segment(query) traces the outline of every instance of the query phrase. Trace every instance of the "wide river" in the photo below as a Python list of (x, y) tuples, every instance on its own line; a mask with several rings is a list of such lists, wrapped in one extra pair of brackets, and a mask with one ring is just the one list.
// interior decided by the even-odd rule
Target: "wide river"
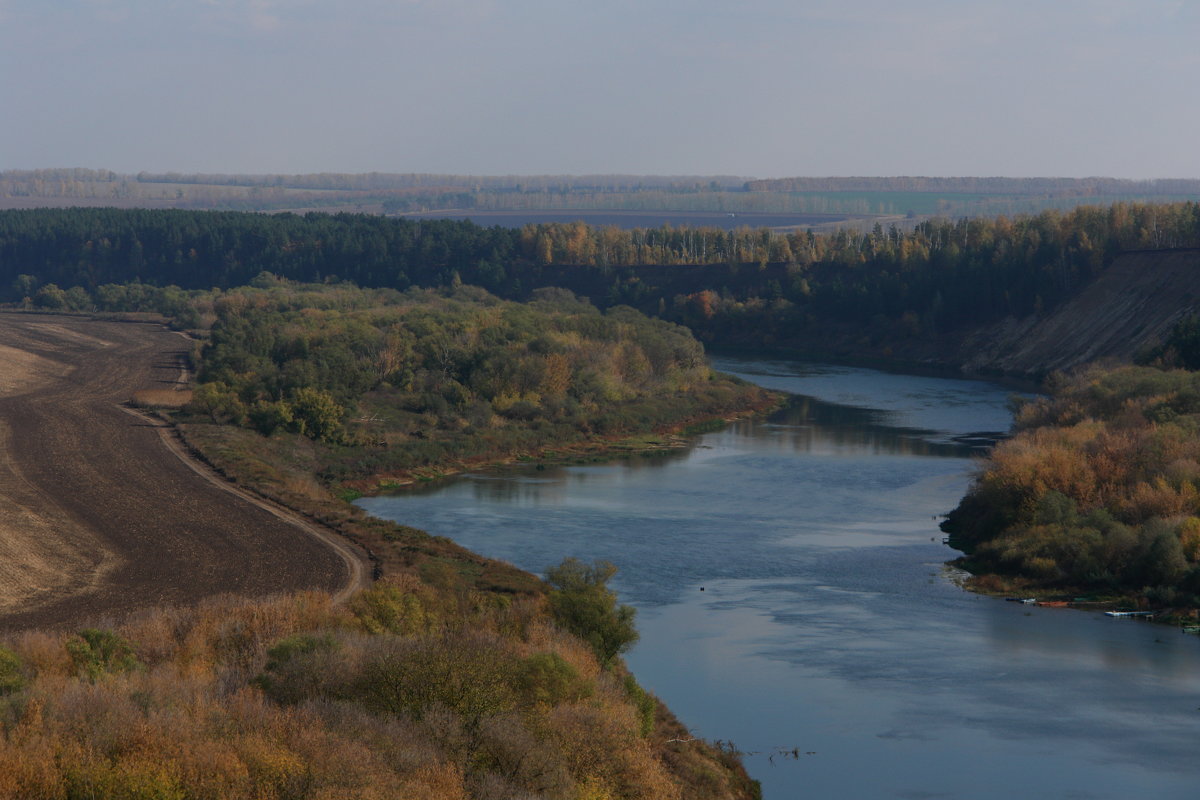
[(1007, 390), (987, 383), (909, 376), (802, 363), (717, 359), (716, 367), (797, 397), (769, 419), (740, 421), (674, 455), (541, 470), (524, 468), (465, 475), (424, 489), (359, 501), (368, 511), (451, 538), (476, 551), (539, 573), (567, 556), (609, 560), (621, 568), (612, 585), (637, 611), (641, 640), (626, 658), (641, 683), (660, 696), (697, 735), (734, 742), (769, 800), (798, 798), (1169, 799), (1200, 798), (1200, 639), (1167, 627), (1074, 610), (1033, 607), (963, 592), (942, 565), (957, 554), (943, 545), (936, 517), (952, 508), (968, 486), (973, 465), (970, 434), (1008, 429)]

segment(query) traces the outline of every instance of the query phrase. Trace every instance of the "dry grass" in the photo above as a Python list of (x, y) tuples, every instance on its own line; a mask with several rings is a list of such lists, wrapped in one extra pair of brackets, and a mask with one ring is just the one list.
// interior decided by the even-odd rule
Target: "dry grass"
[(134, 392), (131, 398), (131, 403), (140, 408), (152, 408), (181, 409), (191, 401), (193, 393), (190, 389), (149, 389)]
[[(25, 685), (0, 698), (0, 800), (100, 797), (225, 800), (423, 798), (430, 800), (501, 800), (505, 798), (679, 798), (683, 782), (673, 774), (662, 745), (640, 735), (638, 713), (617, 675), (600, 669), (586, 644), (554, 627), (538, 600), (509, 602), (479, 594), (446, 595), (409, 576), (371, 589), (345, 608), (334, 607), (327, 594), (305, 593), (254, 602), (226, 596), (197, 606), (141, 614), (114, 627), (113, 634), (130, 644), (137, 662), (123, 662), (86, 649), (78, 634), (27, 632), (6, 643)], [(738, 798), (731, 772), (700, 748), (693, 767), (721, 777), (711, 790), (688, 797)], [(556, 663), (572, 679), (529, 695), (530, 664)]]

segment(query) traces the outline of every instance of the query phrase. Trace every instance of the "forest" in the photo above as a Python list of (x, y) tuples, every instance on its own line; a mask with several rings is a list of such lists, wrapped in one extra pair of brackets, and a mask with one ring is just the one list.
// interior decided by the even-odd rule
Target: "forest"
[(327, 483), (372, 486), (455, 470), (459, 465), (534, 456), (548, 449), (563, 452), (598, 440), (650, 434), (768, 405), (772, 396), (756, 387), (711, 372), (700, 344), (682, 327), (647, 317), (627, 307), (614, 307), (603, 313), (562, 289), (542, 289), (526, 305), (500, 300), (475, 287), (398, 291), (292, 284), (264, 273), (251, 286), (217, 294), (199, 293), (190, 298), (182, 318), (212, 320), (206, 343), (199, 355), (197, 385), (188, 410), (215, 423), (234, 423), (268, 437), (280, 430), (319, 441), (317, 471)]
[(626, 230), (573, 223), (538, 224), (515, 230), (447, 220), (419, 222), (359, 214), (261, 214), (159, 210), (73, 209), (0, 212), (0, 289), (12, 301), (45, 308), (82, 308), (85, 291), (101, 309), (100, 286), (132, 283), (187, 289), (229, 288), (247, 284), (262, 271), (301, 282), (351, 282), (364, 287), (400, 289), (470, 284), (508, 299), (527, 300), (538, 287), (559, 285), (602, 306), (623, 304), (690, 327), (702, 341), (747, 347), (824, 347), (839, 337), (882, 356), (894, 343), (942, 338), (969, 324), (1049, 311), (1099, 274), (1122, 251), (1200, 246), (1200, 202), (1154, 205), (1120, 203), (1006, 218), (930, 220), (907, 231), (894, 227), (826, 234), (672, 227)]

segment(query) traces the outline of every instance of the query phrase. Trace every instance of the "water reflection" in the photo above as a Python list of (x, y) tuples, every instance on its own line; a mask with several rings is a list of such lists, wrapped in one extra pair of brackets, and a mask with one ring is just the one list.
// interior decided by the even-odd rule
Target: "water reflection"
[[(893, 414), (875, 409), (856, 408), (827, 402), (811, 397), (795, 396), (781, 409), (765, 420), (745, 420), (734, 423), (731, 434), (756, 444), (769, 443), (801, 453), (827, 453), (850, 452), (883, 455), (954, 457), (962, 458), (981, 452), (986, 448), (982, 443), (976, 444), (960, 442), (943, 430), (896, 426), (888, 423)], [(973, 434), (982, 440), (988, 434)]]
[(513, 504), (520, 507), (560, 504), (582, 483), (595, 480), (609, 485), (610, 492), (623, 484), (637, 484), (646, 480), (644, 473), (670, 466), (699, 466), (711, 460), (750, 454), (796, 454), (816, 456), (898, 456), (903, 457), (966, 458), (983, 453), (997, 433), (952, 434), (944, 430), (896, 427), (887, 423), (892, 412), (844, 406), (805, 396), (794, 396), (768, 417), (736, 421), (723, 431), (703, 437), (685, 448), (636, 454), (601, 463), (569, 466), (518, 465), (420, 485), (403, 491), (411, 497), (443, 492), (453, 483), (469, 482), (473, 499), (483, 502)]
[(839, 366), (779, 360), (715, 358), (712, 363), (715, 368), (767, 387), (811, 398), (867, 415), (869, 423), (925, 431), (935, 431), (952, 438), (978, 431), (1003, 433), (1008, 430), (1011, 420), (1007, 410), (1008, 389), (986, 383), (934, 377), (920, 377)]

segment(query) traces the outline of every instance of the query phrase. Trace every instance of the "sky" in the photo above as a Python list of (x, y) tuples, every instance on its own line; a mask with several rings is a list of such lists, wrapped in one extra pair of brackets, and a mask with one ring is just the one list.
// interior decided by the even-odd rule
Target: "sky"
[(946, 176), (1200, 178), (1200, 0), (469, 0), (0, 0), (0, 170), (57, 167), (219, 173), (402, 172), (490, 175), (580, 174), (729, 175), (746, 177), (927, 175)]

